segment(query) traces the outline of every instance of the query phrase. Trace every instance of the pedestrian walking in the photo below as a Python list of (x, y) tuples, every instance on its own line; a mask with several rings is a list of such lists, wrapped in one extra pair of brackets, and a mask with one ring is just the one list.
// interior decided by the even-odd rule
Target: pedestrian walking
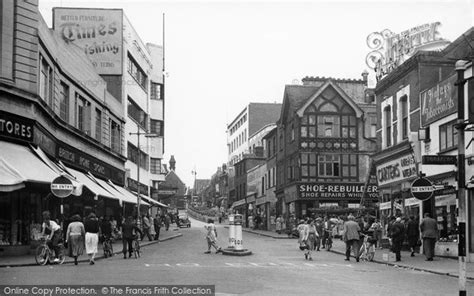
[(390, 229), (392, 241), (392, 247), (391, 249), (394, 254), (395, 252), (396, 258), (396, 262), (401, 261), (401, 250), (402, 246), (405, 236), (405, 231), (401, 216), (400, 218), (399, 216), (391, 226)]
[(89, 257), (89, 264), (94, 266), (95, 262), (95, 256), (98, 251), (98, 243), (99, 239), (98, 235), (99, 231), (99, 221), (94, 213), (90, 213), (84, 225), (85, 229), (85, 244), (86, 252)]
[(148, 214), (142, 216), (143, 226), (143, 231), (141, 237), (142, 242), (144, 240), (142, 239), (146, 236), (145, 235), (148, 237), (149, 241), (152, 241), (152, 238), (150, 234), (150, 225), (151, 227), (150, 221), (148, 217)]
[(150, 223), (150, 230), (149, 232), (152, 239), (153, 241), (156, 235), (155, 227), (154, 224), (155, 226), (154, 220), (155, 220), (151, 214), (148, 218)]
[(169, 229), (169, 227), (171, 223), (171, 218), (169, 214), (165, 214), (165, 219), (164, 224), (165, 222), (165, 228), (167, 232)]
[(278, 216), (275, 222), (276, 232), (279, 234), (281, 234), (283, 220), (281, 216)]
[(159, 214), (156, 214), (156, 216), (154, 220), (155, 235), (154, 239), (158, 241), (159, 239), (160, 233), (162, 222), (161, 218)]
[(426, 261), (433, 261), (434, 255), (435, 244), (438, 237), (438, 228), (437, 221), (431, 217), (430, 213), (425, 213), (422, 221), (420, 225), (420, 230), (422, 235), (423, 241), (423, 247), (424, 253), (426, 257)]
[(71, 216), (71, 222), (68, 226), (66, 234), (66, 241), (68, 248), (68, 256), (74, 258), (74, 264), (77, 265), (78, 263), (78, 257), (82, 255), (84, 250), (85, 238), (85, 229), (84, 225), (81, 220), (81, 218), (78, 214)]
[(315, 221), (314, 224), (316, 228), (317, 232), (316, 240), (315, 241), (315, 245), (316, 251), (320, 251), (321, 244), (321, 240), (323, 236), (324, 228), (322, 221), (322, 218), (318, 217)]
[(408, 244), (409, 249), (410, 247), (411, 255), (409, 256), (414, 257), (415, 255), (415, 250), (417, 245), (420, 238), (420, 235), (419, 226), (414, 216), (410, 216), (407, 225), (406, 229), (406, 233)]
[(305, 253), (305, 259), (308, 260), (312, 261), (312, 251), (316, 250), (317, 244), (316, 246), (318, 238), (319, 240), (319, 235), (317, 230), (317, 226), (315, 225), (314, 220), (310, 220), (308, 225), (307, 223), (303, 229), (303, 237), (302, 241), (305, 242), (308, 247), (308, 248)]
[(293, 236), (293, 232), (296, 227), (296, 220), (293, 214), (289, 217), (287, 224), (286, 222), (286, 230), (289, 238)]
[(204, 253), (209, 254), (211, 253), (211, 247), (213, 247), (216, 249), (216, 253), (222, 252), (222, 248), (218, 246), (217, 239), (217, 230), (213, 220), (212, 219), (208, 219), (208, 224), (204, 226), (206, 230), (206, 239), (208, 246), (208, 250)]
[(346, 256), (345, 260), (350, 261), (351, 248), (353, 250), (357, 262), (359, 262), (359, 244), (358, 244), (360, 237), (359, 233), (361, 230), (353, 215), (349, 215), (347, 221), (343, 225), (343, 233), (342, 237), (345, 242), (346, 246)]
[(127, 251), (129, 254), (129, 259), (132, 255), (133, 249), (133, 241), (135, 237), (139, 235), (141, 237), (142, 233), (141, 231), (136, 225), (133, 221), (133, 217), (131, 216), (130, 215), (122, 225), (122, 236), (123, 250), (122, 250), (124, 258), (124, 259), (128, 258), (126, 257)]
[(382, 224), (381, 224), (379, 219), (377, 219), (372, 223), (371, 228), (373, 231), (373, 235), (376, 240), (375, 248), (376, 247), (382, 249)]

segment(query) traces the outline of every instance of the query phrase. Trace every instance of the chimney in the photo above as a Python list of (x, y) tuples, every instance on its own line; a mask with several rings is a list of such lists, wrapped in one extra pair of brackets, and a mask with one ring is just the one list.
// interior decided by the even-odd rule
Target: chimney
[(361, 75), (363, 80), (366, 84), (367, 87), (368, 85), (368, 76), (369, 74), (367, 70), (364, 70)]
[(176, 162), (174, 156), (175, 155), (171, 155), (170, 161), (169, 162), (169, 166), (171, 171), (175, 171), (175, 166)]

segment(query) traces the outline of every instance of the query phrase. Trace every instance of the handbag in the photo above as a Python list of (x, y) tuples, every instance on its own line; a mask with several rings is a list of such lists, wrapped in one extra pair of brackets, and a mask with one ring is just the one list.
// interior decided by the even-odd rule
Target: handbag
[(307, 246), (306, 242), (303, 241), (301, 242), (299, 247), (301, 251), (303, 251), (309, 249), (308, 244)]

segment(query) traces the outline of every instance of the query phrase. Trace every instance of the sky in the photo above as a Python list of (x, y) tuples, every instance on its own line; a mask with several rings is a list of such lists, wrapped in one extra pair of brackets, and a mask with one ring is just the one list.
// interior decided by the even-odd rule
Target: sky
[(280, 1), (237, 1), (233, 0), (209, 1), (149, 1), (116, 0), (96, 1), (74, 0), (39, 0), (39, 10), (50, 27), (52, 23), (52, 7), (79, 7), (122, 8), (144, 43), (163, 44), (162, 27), (162, 14), (165, 14), (165, 59), (167, 77), (165, 88), (165, 152), (163, 162), (167, 164), (172, 154), (176, 160), (176, 172), (187, 186), (193, 186), (194, 179), (193, 170), (197, 172), (196, 179), (210, 179), (220, 165), (227, 162), (227, 125), (251, 102), (271, 102), (282, 103), (284, 85), (299, 83), (305, 76), (318, 76), (360, 79), (362, 71), (369, 70), (369, 80), (373, 85), (375, 77), (364, 61), (370, 50), (366, 43), (368, 34), (386, 29), (398, 33), (419, 25), (438, 21), (442, 24), (439, 30), (441, 37), (453, 41), (473, 26), (474, 12), (474, 0), (440, 1)]

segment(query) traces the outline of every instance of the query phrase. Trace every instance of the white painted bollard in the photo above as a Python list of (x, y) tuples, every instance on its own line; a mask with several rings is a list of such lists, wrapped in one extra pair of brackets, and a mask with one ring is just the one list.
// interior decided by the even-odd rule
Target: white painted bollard
[(235, 250), (242, 250), (243, 248), (242, 229), (242, 215), (238, 214), (237, 213), (234, 217), (235, 233)]
[(228, 248), (235, 248), (235, 230), (234, 219), (234, 215), (230, 215), (229, 218), (229, 244)]
[(249, 250), (243, 249), (242, 228), (242, 215), (237, 214), (229, 216), (229, 247), (221, 251), (223, 255), (244, 256), (250, 255), (253, 253)]

